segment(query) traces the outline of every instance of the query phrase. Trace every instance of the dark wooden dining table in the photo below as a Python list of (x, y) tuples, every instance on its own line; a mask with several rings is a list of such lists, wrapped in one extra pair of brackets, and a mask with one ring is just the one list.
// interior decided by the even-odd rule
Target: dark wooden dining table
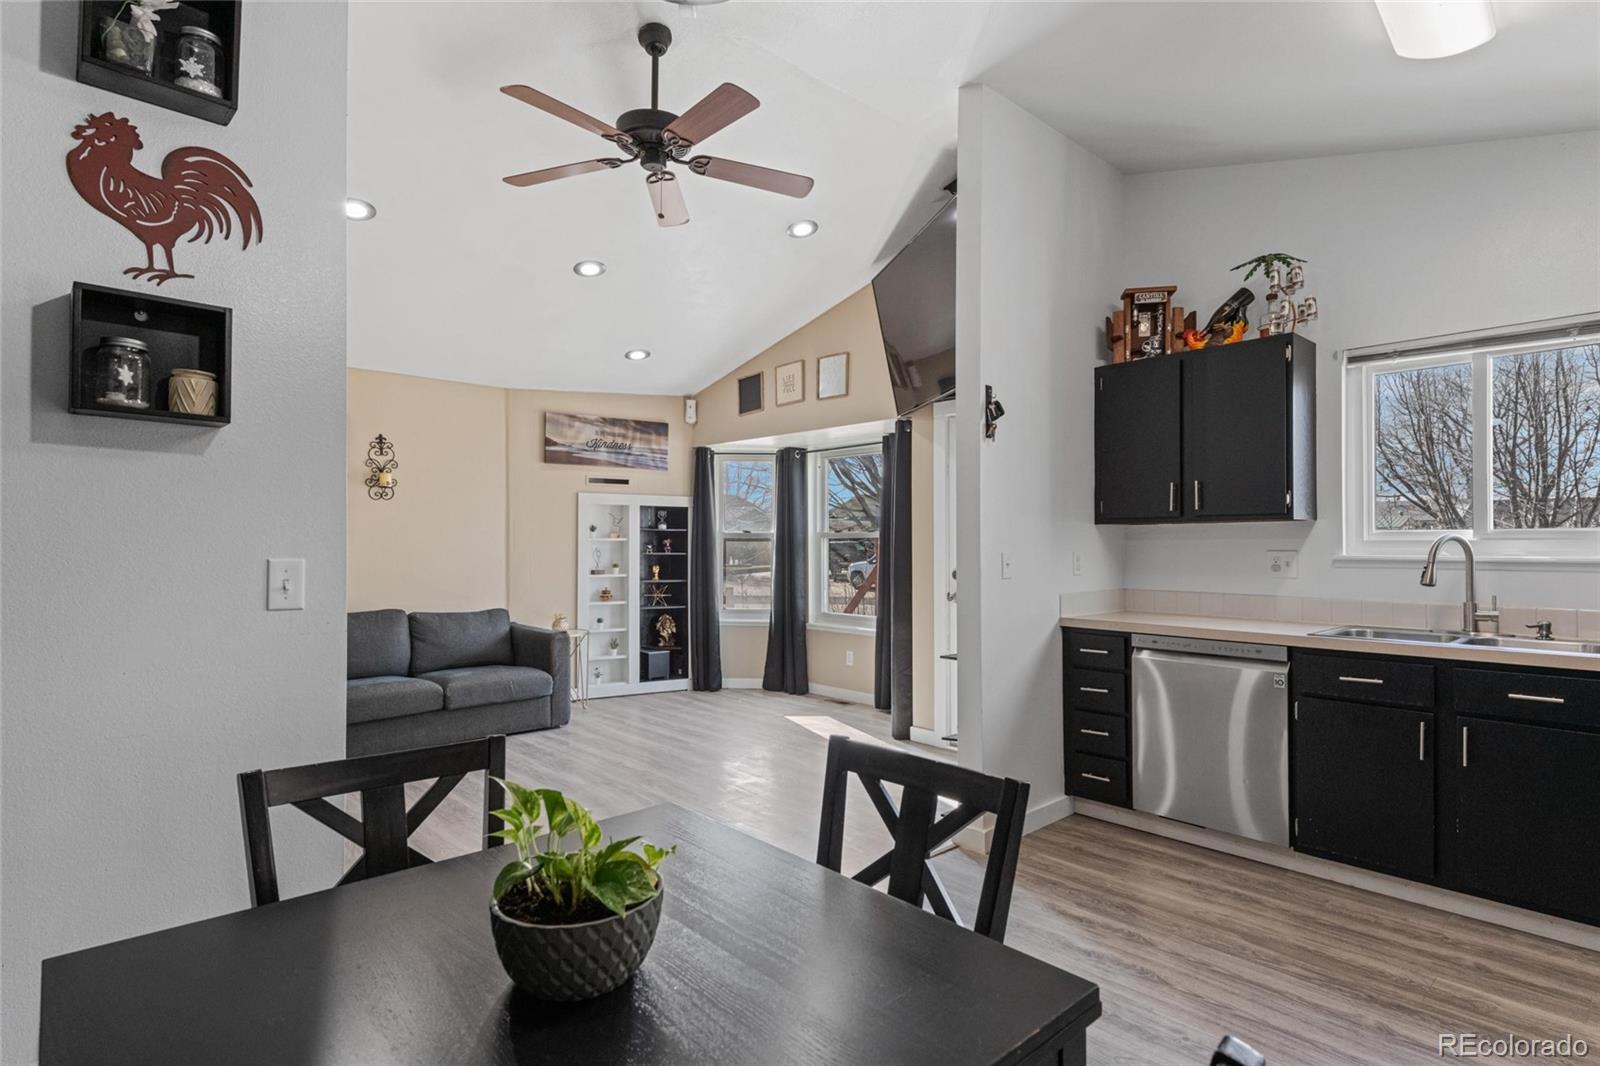
[(603, 821), (611, 837), (638, 835), (679, 850), (663, 867), (664, 913), (653, 948), (633, 981), (600, 999), (576, 1004), (543, 1004), (516, 992), (498, 962), (490, 932), (488, 886), (511, 852), (498, 848), (44, 960), (40, 1037), (42, 1066), (127, 1063), (322, 1066), (561, 1063), (808, 1064), (1082, 1064), (1086, 1029), (1101, 1011), (1096, 985), (683, 808), (663, 804)]

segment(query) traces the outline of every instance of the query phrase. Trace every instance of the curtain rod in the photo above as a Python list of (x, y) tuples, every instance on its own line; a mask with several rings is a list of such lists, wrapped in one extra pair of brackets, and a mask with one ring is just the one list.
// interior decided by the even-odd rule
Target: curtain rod
[(1355, 363), (1456, 354), (1468, 354), (1523, 347), (1539, 344), (1570, 345), (1593, 343), (1600, 338), (1600, 311), (1585, 314), (1493, 328), (1420, 338), (1404, 342), (1347, 349), (1341, 354), (1347, 363)]

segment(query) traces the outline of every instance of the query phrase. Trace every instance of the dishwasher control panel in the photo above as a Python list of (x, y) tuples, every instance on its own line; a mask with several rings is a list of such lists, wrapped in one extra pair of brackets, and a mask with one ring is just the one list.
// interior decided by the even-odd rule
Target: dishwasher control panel
[(1185, 654), (1200, 655), (1240, 659), (1249, 659), (1288, 663), (1288, 648), (1279, 646), (1172, 636), (1133, 634), (1130, 640), (1134, 648)]

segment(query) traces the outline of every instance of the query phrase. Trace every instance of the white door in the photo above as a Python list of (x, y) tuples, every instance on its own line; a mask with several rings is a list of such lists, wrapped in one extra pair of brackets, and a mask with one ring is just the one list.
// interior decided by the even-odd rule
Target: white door
[(957, 510), (955, 432), (955, 401), (944, 401), (933, 406), (934, 528), (934, 733), (940, 738), (953, 737), (958, 733), (956, 660), (957, 614)]

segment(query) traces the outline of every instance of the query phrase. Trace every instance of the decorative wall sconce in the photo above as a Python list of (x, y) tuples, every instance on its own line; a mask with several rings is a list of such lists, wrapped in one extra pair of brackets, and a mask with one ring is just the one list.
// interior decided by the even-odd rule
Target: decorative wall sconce
[(393, 475), (399, 464), (394, 455), (394, 444), (380, 433), (369, 443), (366, 462), (369, 473), (365, 480), (369, 496), (372, 500), (391, 500), (399, 480)]

